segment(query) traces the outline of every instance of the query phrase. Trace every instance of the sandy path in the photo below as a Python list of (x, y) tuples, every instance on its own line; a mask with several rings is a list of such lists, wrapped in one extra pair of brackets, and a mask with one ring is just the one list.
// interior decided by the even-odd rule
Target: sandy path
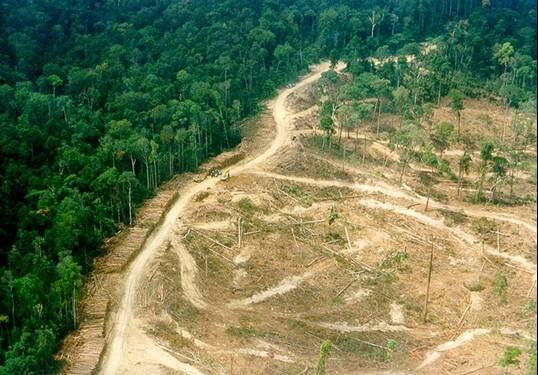
[(425, 359), (419, 366), (417, 370), (421, 369), (429, 365), (434, 362), (441, 357), (441, 353), (451, 350), (455, 349), (471, 341), (476, 337), (484, 335), (490, 333), (490, 329), (479, 328), (466, 331), (460, 335), (455, 339), (451, 341), (446, 342), (438, 346), (432, 351), (427, 354)]
[(312, 276), (312, 272), (308, 272), (303, 275), (297, 276), (291, 276), (284, 279), (276, 286), (255, 294), (250, 297), (241, 300), (235, 301), (230, 302), (226, 307), (233, 308), (255, 304), (262, 302), (272, 297), (284, 294), (296, 288), (306, 279)]
[[(324, 180), (306, 177), (292, 176), (263, 171), (253, 171), (250, 173), (264, 177), (296, 182), (323, 187), (337, 187), (348, 188), (357, 191), (367, 193), (377, 193), (396, 198), (406, 199), (419, 204), (425, 204), (427, 198), (415, 193), (413, 195), (399, 188), (380, 181), (373, 184), (366, 184), (356, 183), (334, 180)], [(467, 216), (478, 217), (483, 217), (495, 220), (507, 222), (523, 227), (532, 234), (533, 240), (537, 242), (537, 231), (536, 224), (524, 221), (512, 215), (504, 213), (500, 213), (469, 207), (463, 207), (443, 204), (430, 198), (429, 207), (439, 209), (443, 209), (455, 211), (460, 211)], [(421, 218), (425, 219), (430, 217), (421, 214)], [(404, 211), (406, 208), (400, 207)]]
[(325, 322), (316, 323), (317, 326), (328, 329), (335, 330), (341, 332), (370, 332), (374, 331), (385, 332), (395, 332), (410, 331), (410, 329), (402, 325), (392, 325), (385, 322), (373, 323), (368, 323), (363, 325), (357, 326), (352, 326), (345, 322), (329, 323)]
[(173, 236), (171, 243), (172, 247), (179, 259), (182, 290), (187, 300), (194, 306), (199, 309), (205, 309), (207, 305), (195, 281), (198, 270), (196, 263), (194, 259), (181, 242), (178, 236)]
[[(125, 273), (124, 291), (114, 320), (114, 324), (107, 341), (106, 351), (103, 355), (100, 373), (109, 374), (145, 372), (140, 368), (141, 362), (151, 367), (155, 374), (159, 368), (165, 367), (190, 374), (201, 374), (199, 370), (186, 363), (180, 361), (142, 331), (136, 322), (134, 306), (138, 287), (146, 267), (163, 243), (173, 240), (172, 236), (180, 218), (189, 203), (198, 193), (214, 187), (221, 179), (209, 177), (200, 183), (190, 183), (182, 189), (180, 197), (167, 213), (161, 226), (155, 229), (138, 256), (134, 260)], [(382, 182), (376, 181), (371, 184), (359, 184), (280, 175), (255, 169), (277, 154), (277, 151), (287, 144), (291, 144), (291, 122), (296, 116), (286, 108), (286, 98), (296, 90), (317, 80), (323, 72), (329, 69), (329, 64), (325, 63), (318, 66), (314, 72), (303, 79), (292, 88), (283, 90), (272, 104), (273, 114), (276, 124), (276, 136), (267, 149), (257, 156), (232, 166), (229, 171), (232, 176), (246, 172), (267, 177), (305, 183), (320, 186), (335, 186), (346, 187), (366, 193), (379, 193), (391, 197), (410, 200), (417, 203), (425, 203), (425, 197), (414, 195)], [(171, 244), (180, 258), (182, 288), (186, 298), (199, 308), (206, 308), (207, 304), (196, 285), (197, 268), (193, 258), (177, 239)], [(472, 216), (487, 217), (523, 226), (532, 233), (536, 242), (536, 226), (509, 215), (471, 208), (466, 209), (465, 214)], [(287, 282), (253, 296), (246, 300), (241, 301), (240, 306), (260, 302), (275, 295), (284, 293), (300, 284), (304, 280), (299, 275), (299, 279), (290, 278)], [(370, 201), (366, 204), (395, 211), (401, 214), (409, 215), (429, 225), (446, 229), (443, 222), (411, 210), (399, 206), (389, 207), (380, 202)], [(393, 330), (408, 330), (405, 326), (382, 323), (355, 327), (342, 324), (327, 323), (326, 328), (344, 331)], [(503, 254), (505, 258), (517, 263), (535, 274), (535, 265), (522, 258), (518, 259), (507, 254)], [(431, 207), (458, 209), (430, 200)], [(244, 349), (244, 354), (257, 355), (263, 352), (255, 353), (249, 349)], [(341, 70), (344, 65), (339, 65), (336, 70)], [(283, 362), (289, 359), (282, 357)]]
[[(190, 183), (182, 190), (180, 197), (167, 213), (161, 226), (157, 228), (148, 239), (144, 247), (126, 271), (124, 292), (117, 311), (113, 328), (108, 339), (100, 370), (101, 374), (116, 374), (121, 372), (129, 372), (131, 364), (123, 363), (124, 353), (132, 343), (126, 341), (130, 321), (133, 317), (137, 286), (146, 266), (155, 254), (160, 245), (169, 238), (179, 218), (195, 195), (216, 185), (220, 179), (209, 177), (200, 183)], [(294, 91), (319, 79), (322, 73), (329, 69), (329, 63), (324, 63), (319, 65), (315, 71), (307, 76), (293, 87), (282, 91), (275, 100), (273, 107), (273, 114), (276, 124), (276, 136), (269, 147), (261, 154), (245, 163), (229, 169), (231, 175), (236, 175), (260, 165), (271, 157), (283, 146), (290, 141), (290, 114), (285, 105), (287, 97)], [(185, 366), (179, 362), (169, 367), (175, 368)], [(162, 357), (163, 363), (170, 363), (169, 358)], [(340, 64), (336, 69), (341, 70), (344, 66)], [(144, 348), (140, 353), (142, 357), (146, 351)], [(191, 291), (194, 289), (188, 286)], [(193, 298), (198, 299), (199, 295)]]

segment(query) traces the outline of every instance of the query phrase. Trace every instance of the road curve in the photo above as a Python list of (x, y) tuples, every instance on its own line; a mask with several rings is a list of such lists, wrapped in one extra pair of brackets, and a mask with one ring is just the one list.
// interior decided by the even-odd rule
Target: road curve
[[(180, 197), (170, 209), (161, 225), (155, 229), (140, 252), (127, 269), (125, 275), (124, 293), (121, 298), (113, 327), (107, 342), (99, 371), (100, 374), (117, 374), (121, 368), (125, 350), (128, 345), (127, 339), (129, 328), (129, 323), (133, 317), (133, 306), (135, 302), (137, 287), (147, 265), (160, 247), (170, 236), (182, 213), (195, 195), (218, 184), (219, 178), (208, 178), (200, 183), (190, 183), (179, 191)], [(290, 113), (286, 107), (286, 98), (296, 90), (319, 79), (322, 73), (330, 68), (329, 63), (321, 63), (309, 74), (292, 87), (281, 91), (274, 102), (273, 113), (276, 124), (276, 135), (268, 148), (262, 153), (245, 162), (240, 162), (235, 166), (229, 169), (231, 175), (236, 175), (259, 166), (270, 158), (285, 144), (290, 141)], [(345, 66), (337, 65), (337, 70), (341, 70)]]

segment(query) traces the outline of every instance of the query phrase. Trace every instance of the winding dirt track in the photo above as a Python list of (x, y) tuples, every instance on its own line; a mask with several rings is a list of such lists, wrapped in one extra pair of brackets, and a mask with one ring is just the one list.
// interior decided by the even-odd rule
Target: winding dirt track
[[(124, 292), (120, 302), (115, 321), (101, 365), (100, 374), (115, 374), (127, 369), (122, 362), (128, 356), (126, 353), (130, 331), (139, 329), (133, 316), (133, 306), (135, 302), (137, 288), (145, 268), (162, 244), (169, 239), (178, 220), (186, 207), (195, 195), (218, 184), (219, 178), (208, 178), (200, 183), (187, 185), (180, 193), (180, 197), (165, 217), (163, 224), (154, 231), (139, 254), (126, 271)], [(244, 163), (240, 163), (229, 170), (231, 175), (237, 175), (262, 164), (272, 156), (289, 141), (290, 114), (285, 105), (287, 97), (296, 90), (319, 79), (322, 73), (329, 69), (329, 63), (323, 63), (316, 67), (312, 73), (308, 75), (293, 87), (282, 91), (275, 100), (273, 106), (273, 114), (276, 124), (276, 136), (269, 147), (261, 154)], [(169, 364), (169, 367), (181, 370), (188, 373), (199, 373), (196, 369), (184, 364)], [(161, 349), (153, 355), (159, 360), (170, 357), (170, 353), (164, 356)], [(337, 70), (343, 69), (343, 65), (338, 65)], [(140, 334), (135, 337), (140, 339)]]
[[(303, 177), (287, 175), (264, 171), (252, 171), (251, 173), (255, 175), (282, 180), (298, 182), (311, 185), (323, 187), (345, 187), (357, 191), (367, 193), (378, 193), (389, 197), (406, 199), (419, 204), (425, 204), (427, 198), (415, 193), (411, 194), (397, 187), (395, 187), (381, 181), (377, 181), (373, 184), (352, 183), (343, 181), (333, 180), (322, 180), (318, 178)], [(483, 217), (495, 220), (507, 222), (524, 227), (531, 235), (534, 241), (537, 242), (537, 231), (536, 224), (527, 222), (519, 219), (510, 214), (500, 213), (473, 208), (455, 206), (441, 203), (430, 198), (429, 207), (433, 208), (460, 211), (466, 215), (474, 217)], [(409, 209), (401, 208), (402, 211), (410, 211)]]
[[(166, 215), (162, 225), (155, 229), (138, 256), (134, 260), (126, 271), (124, 277), (123, 294), (114, 318), (114, 325), (107, 340), (106, 350), (103, 356), (99, 373), (104, 374), (137, 374), (158, 373), (162, 366), (188, 374), (201, 374), (200, 370), (178, 360), (176, 356), (145, 333), (135, 313), (136, 296), (144, 273), (150, 262), (168, 241), (179, 258), (182, 288), (186, 299), (198, 308), (203, 309), (208, 307), (196, 283), (197, 268), (194, 260), (178, 239), (174, 230), (181, 221), (181, 217), (191, 201), (198, 193), (214, 187), (221, 179), (209, 177), (200, 183), (190, 183), (180, 191), (180, 197)], [(295, 114), (288, 110), (286, 103), (288, 96), (298, 89), (319, 79), (322, 73), (329, 69), (329, 63), (324, 63), (314, 68), (313, 72), (305, 77), (293, 87), (282, 91), (270, 104), (276, 124), (276, 134), (270, 145), (261, 153), (231, 167), (229, 171), (232, 176), (249, 173), (263, 177), (297, 182), (319, 186), (340, 186), (366, 193), (374, 193), (424, 204), (426, 198), (375, 179), (369, 184), (362, 184), (333, 180), (324, 180), (293, 176), (287, 176), (262, 170), (260, 167), (277, 153), (282, 147), (291, 142), (293, 118), (305, 113), (305, 111)], [(447, 229), (443, 222), (404, 207), (370, 200), (360, 201), (364, 206), (392, 211), (412, 217), (436, 228)], [(526, 222), (508, 214), (498, 213), (465, 206), (465, 213), (470, 216), (485, 217), (522, 226), (531, 234), (532, 238), (536, 241), (536, 227), (534, 223)], [(266, 299), (276, 294), (287, 292), (302, 281), (309, 274), (290, 279), (264, 292), (252, 296), (245, 300), (230, 302), (230, 308), (246, 305)], [(536, 265), (520, 257), (501, 254), (508, 260), (519, 265), (536, 278)], [(470, 248), (476, 243), (475, 239), (453, 229), (453, 234), (462, 238)], [(454, 207), (430, 200), (431, 208), (460, 209), (460, 207)], [(242, 348), (245, 354), (266, 357), (267, 353)], [(429, 361), (433, 362), (442, 351), (451, 349), (440, 346)], [(334, 326), (335, 329), (360, 329), (346, 326)], [(344, 65), (337, 65), (337, 70), (343, 69)], [(289, 361), (288, 357), (279, 359), (274, 357), (278, 360)], [(495, 251), (487, 247), (488, 252)], [(210, 346), (200, 342), (201, 346)], [(429, 362), (422, 365), (427, 366)]]

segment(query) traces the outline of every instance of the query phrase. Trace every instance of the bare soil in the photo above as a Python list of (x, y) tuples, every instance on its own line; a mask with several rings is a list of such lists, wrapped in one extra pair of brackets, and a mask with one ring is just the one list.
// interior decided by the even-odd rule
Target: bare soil
[[(323, 340), (330, 339), (334, 345), (326, 366), (328, 374), (386, 373), (526, 374), (527, 347), (535, 338), (536, 315), (536, 206), (530, 203), (511, 206), (477, 205), (456, 197), (453, 181), (440, 179), (425, 210), (426, 199), (418, 181), (420, 165), (414, 165), (399, 185), (398, 162), (386, 143), (370, 131), (359, 135), (364, 143), (354, 152), (356, 139), (344, 137), (342, 144), (350, 150), (344, 161), (339, 152), (322, 151), (313, 133), (316, 126), (316, 111), (312, 84), (329, 65), (323, 64), (293, 88), (283, 90), (256, 122), (245, 128), (246, 140), (236, 152), (244, 156), (226, 166), (232, 176), (225, 181), (209, 178), (197, 183), (187, 181), (178, 187), (179, 195), (131, 261), (115, 279), (118, 287), (109, 308), (105, 350), (97, 371), (104, 374), (159, 373), (214, 374), (313, 374)], [(485, 112), (498, 124), (501, 109), (492, 105), (481, 111), (480, 103), (469, 102), (463, 119), (475, 129), (481, 126)], [(497, 364), (508, 345), (522, 348), (520, 363), (505, 370)], [(430, 255), (433, 249), (433, 264), (426, 322), (423, 315)], [(527, 180), (519, 184), (517, 192), (536, 198), (534, 185)], [(435, 121), (451, 116), (444, 105), (435, 112)], [(484, 231), (486, 227), (503, 234), (500, 238)], [(498, 285), (506, 277), (507, 288)]]

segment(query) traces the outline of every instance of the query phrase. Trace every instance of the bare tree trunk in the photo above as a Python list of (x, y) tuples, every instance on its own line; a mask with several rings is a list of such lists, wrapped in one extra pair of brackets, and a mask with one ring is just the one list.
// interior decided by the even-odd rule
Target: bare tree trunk
[(354, 144), (354, 153), (356, 153), (357, 147), (358, 138), (359, 132), (359, 128), (357, 125), (356, 130), (356, 136)]
[(154, 187), (157, 187), (159, 183), (158, 174), (157, 160), (156, 158), (153, 162), (154, 170)]
[(75, 283), (73, 283), (72, 300), (72, 304), (73, 322), (73, 328), (76, 329), (77, 325), (77, 319), (76, 300), (76, 292)]
[(146, 172), (146, 186), (149, 191), (150, 189), (150, 181), (149, 168), (148, 161), (146, 156), (144, 156), (144, 160)]
[(457, 196), (458, 200), (460, 198), (460, 194), (462, 186), (463, 170), (460, 165), (459, 169), (458, 178), (457, 192)]
[(510, 169), (510, 192), (509, 197), (510, 195), (510, 201), (513, 201), (514, 196), (513, 192), (513, 188), (515, 177), (515, 167)]
[(461, 119), (461, 115), (460, 111), (457, 111), (457, 122), (458, 120), (457, 134), (458, 140), (460, 137), (460, 133)]
[(481, 171), (481, 176), (479, 181), (479, 185), (475, 196), (475, 200), (478, 201), (482, 193), (483, 185), (485, 179), (486, 173), (485, 169)]
[(376, 123), (376, 138), (380, 137), (379, 136), (380, 124), (381, 108), (382, 104), (382, 101), (379, 97), (378, 100), (379, 103), (378, 108), (378, 113)]
[(364, 164), (365, 160), (366, 147), (366, 143), (367, 141), (366, 136), (363, 140), (362, 155), (362, 159), (361, 164)]
[(136, 175), (135, 168), (136, 161), (136, 158), (133, 157), (133, 155), (130, 155), (130, 158), (132, 170), (133, 175), (137, 176)]
[(429, 296), (431, 279), (432, 270), (433, 262), (433, 245), (432, 243), (431, 248), (430, 257), (428, 274), (427, 285), (424, 304), (423, 313), (423, 320), (424, 324), (426, 322), (428, 305)]
[(503, 121), (502, 133), (501, 138), (501, 143), (504, 142), (506, 127), (506, 126), (508, 122), (509, 110), (511, 102), (512, 101), (508, 101), (507, 103), (506, 110), (506, 121)]
[(406, 169), (407, 161), (404, 161), (402, 165), (402, 169), (399, 177), (399, 183), (401, 184), (402, 182), (405, 170)]
[(172, 145), (170, 142), (169, 147), (169, 172), (170, 178), (173, 174), (173, 160), (172, 149)]
[(132, 186), (130, 180), (128, 183), (128, 199), (129, 217), (129, 225), (132, 226)]
[(344, 143), (343, 148), (343, 155), (342, 170), (343, 172), (345, 169), (345, 162), (346, 150), (346, 146)]

